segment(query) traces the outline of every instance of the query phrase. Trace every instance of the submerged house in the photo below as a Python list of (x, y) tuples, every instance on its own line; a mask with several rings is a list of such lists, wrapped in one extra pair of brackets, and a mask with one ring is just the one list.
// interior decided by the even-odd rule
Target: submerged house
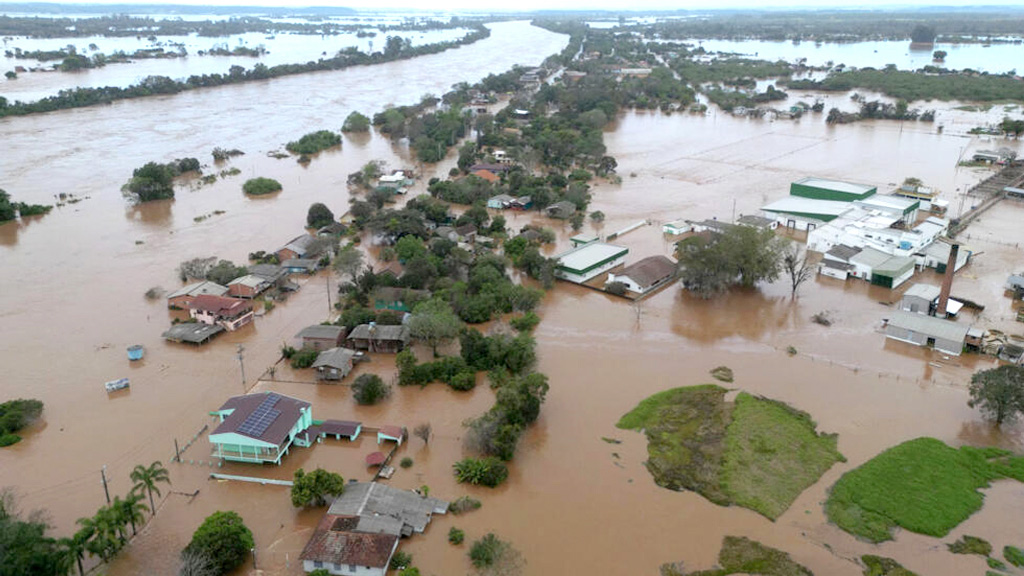
[(426, 290), (422, 290), (394, 287), (377, 287), (372, 294), (372, 298), (375, 310), (389, 310), (399, 312), (411, 312), (416, 303), (429, 297), (431, 293)]
[(309, 446), (312, 440), (306, 432), (313, 423), (310, 403), (297, 399), (271, 392), (265, 392), (233, 397), (210, 415), (219, 418), (219, 426), (208, 436), (213, 448), (212, 456), (223, 460), (263, 464), (267, 463), (280, 464), (282, 458), (293, 443), (300, 446)]
[(410, 338), (408, 326), (402, 325), (389, 325), (363, 324), (353, 328), (347, 339), (347, 346), (356, 350), (363, 350), (374, 352), (396, 353), (401, 351), (408, 345)]
[(188, 285), (172, 293), (168, 297), (168, 307), (172, 309), (187, 309), (189, 305), (197, 296), (207, 294), (205, 295), (223, 296), (229, 292), (229, 288), (210, 281), (203, 281)]
[(937, 350), (955, 356), (959, 356), (963, 350), (970, 326), (952, 321), (917, 313), (897, 309), (885, 324), (884, 328), (887, 338), (901, 341), (920, 346), (933, 347)]
[(212, 325), (218, 325), (229, 331), (234, 331), (251, 322), (254, 317), (252, 301), (220, 296), (206, 295), (199, 295), (189, 305), (190, 317), (201, 323)]
[(283, 261), (293, 259), (304, 258), (309, 252), (316, 239), (315, 237), (308, 234), (303, 234), (289, 241), (286, 245), (275, 252), (279, 261)]
[(627, 289), (635, 293), (644, 294), (672, 280), (676, 273), (676, 264), (664, 256), (650, 256), (626, 267), (617, 273), (609, 273), (607, 283), (618, 282), (624, 284)]
[(300, 348), (309, 348), (317, 351), (321, 351), (341, 346), (344, 341), (346, 335), (344, 327), (332, 325), (312, 325), (305, 328), (295, 335), (299, 343)]
[(320, 352), (311, 367), (315, 370), (317, 380), (323, 380), (334, 381), (341, 380), (349, 374), (353, 368), (353, 364), (356, 352), (347, 348), (336, 347)]
[(253, 274), (248, 274), (231, 281), (228, 285), (228, 292), (230, 296), (238, 298), (253, 299), (269, 288), (271, 284), (264, 277)]
[(434, 498), (425, 497), (413, 491), (402, 490), (378, 483), (353, 482), (346, 485), (345, 492), (334, 501), (300, 555), (304, 571), (308, 573), (320, 569), (337, 576), (384, 576), (401, 538), (424, 531), (433, 514), (447, 514), (448, 503)]
[(622, 264), (628, 252), (628, 248), (600, 242), (591, 242), (572, 249), (555, 256), (556, 266), (554, 274), (556, 278), (582, 284)]
[(574, 203), (567, 201), (561, 201), (547, 207), (545, 211), (548, 217), (559, 219), (568, 219), (577, 211), (577, 207)]

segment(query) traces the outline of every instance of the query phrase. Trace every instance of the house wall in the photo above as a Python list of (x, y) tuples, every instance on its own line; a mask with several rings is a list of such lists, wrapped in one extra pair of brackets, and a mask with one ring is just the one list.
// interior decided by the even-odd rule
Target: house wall
[(894, 278), (892, 282), (891, 288), (895, 288), (901, 285), (907, 281), (912, 278), (915, 272), (915, 269), (912, 265), (910, 268), (898, 276)]
[(322, 366), (317, 368), (317, 380), (341, 380), (350, 373), (353, 367), (351, 362), (340, 368)]
[(819, 265), (818, 272), (823, 275), (834, 278), (846, 281), (848, 279), (849, 275), (847, 271), (838, 269), (823, 265)]
[(900, 304), (900, 309), (907, 311), (928, 315), (931, 308), (931, 302), (923, 298), (916, 296), (904, 296)]
[(280, 261), (299, 258), (301, 256), (293, 250), (286, 248), (282, 248), (275, 253)]
[(258, 295), (258, 291), (254, 288), (243, 284), (233, 284), (228, 286), (229, 291), (228, 294), (233, 297), (246, 298), (251, 299)]
[(236, 330), (252, 321), (254, 317), (254, 312), (251, 310), (246, 313), (238, 317), (231, 319), (222, 319), (216, 322), (230, 332)]
[(579, 273), (560, 267), (556, 268), (554, 274), (557, 278), (577, 283), (584, 283), (596, 277), (605, 272), (623, 264), (625, 257), (625, 253), (623, 255), (614, 259), (586, 272)]
[(190, 310), (190, 317), (202, 323), (210, 325), (217, 325), (217, 320), (216, 315), (205, 311), (197, 310), (192, 309), (194, 310)]
[(343, 332), (337, 339), (305, 337), (302, 340), (301, 347), (306, 348), (310, 348), (319, 352), (325, 350), (341, 346), (344, 335)]
[(308, 573), (319, 568), (326, 569), (331, 575), (350, 576), (385, 576), (385, 568), (373, 568), (362, 566), (354, 566), (350, 565), (334, 564), (327, 562), (315, 562), (311, 560), (303, 560), (303, 570)]
[(781, 213), (765, 212), (765, 216), (778, 222), (779, 226), (786, 228), (803, 231), (813, 230), (821, 226), (827, 221), (809, 216), (786, 213)]
[[(889, 324), (885, 328), (886, 337), (920, 346), (927, 346), (929, 339), (929, 335), (916, 332)], [(951, 355), (958, 356), (962, 353), (963, 343), (939, 338), (934, 338), (934, 348), (940, 351)]]
[(624, 284), (628, 290), (639, 293), (644, 292), (640, 285), (628, 276), (610, 274), (606, 283), (619, 282)]

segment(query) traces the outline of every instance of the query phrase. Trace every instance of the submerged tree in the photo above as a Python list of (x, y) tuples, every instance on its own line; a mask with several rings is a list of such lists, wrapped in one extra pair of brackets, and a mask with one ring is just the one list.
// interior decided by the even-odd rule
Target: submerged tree
[(802, 255), (798, 246), (792, 245), (784, 252), (783, 259), (783, 267), (790, 279), (791, 283), (791, 298), (795, 298), (800, 285), (813, 276), (813, 268), (808, 265), (806, 250)]
[(160, 461), (155, 461), (149, 466), (137, 465), (130, 474), (130, 479), (135, 483), (132, 490), (140, 493), (144, 491), (148, 494), (150, 502), (150, 510), (154, 515), (156, 510), (153, 495), (154, 491), (158, 496), (162, 494), (157, 484), (162, 483), (171, 484), (168, 471), (163, 466)]
[(1024, 413), (1024, 367), (1006, 365), (1000, 367), (975, 373), (972, 377), (970, 387), (970, 398), (967, 404), (972, 408), (977, 407), (981, 410), (984, 416), (994, 421), (998, 427), (1007, 421), (1012, 421), (1020, 413)]
[(733, 226), (702, 243), (695, 243), (679, 251), (681, 268), (680, 279), (685, 287), (704, 298), (723, 293), (733, 286), (752, 287), (762, 281), (775, 281), (780, 274), (784, 247), (784, 240), (776, 236), (772, 230), (761, 230), (746, 226)]
[(314, 506), (324, 506), (327, 502), (329, 496), (338, 496), (342, 494), (345, 488), (344, 480), (341, 475), (318, 468), (307, 474), (300, 468), (294, 473), (294, 481), (291, 491), (291, 500), (294, 507)]

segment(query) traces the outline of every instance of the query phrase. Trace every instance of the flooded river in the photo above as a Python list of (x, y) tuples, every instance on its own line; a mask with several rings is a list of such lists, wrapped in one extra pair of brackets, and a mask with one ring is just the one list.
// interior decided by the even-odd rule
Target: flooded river
[[(274, 390), (313, 402), (314, 418), (359, 419), (368, 425), (432, 423), (435, 435), (428, 446), (414, 438), (397, 453), (416, 462), (390, 480), (398, 488), (430, 487), (431, 495), (451, 499), (467, 493), (484, 501), (479, 512), (437, 518), (425, 534), (402, 543), (426, 575), (468, 573), (467, 547), (447, 544), (448, 527), (463, 527), (470, 542), (491, 530), (523, 552), (527, 574), (656, 574), (660, 563), (683, 560), (690, 570), (712, 566), (723, 534), (746, 535), (787, 552), (819, 574), (853, 576), (861, 572), (849, 559), (866, 552), (892, 556), (922, 575), (949, 576), (984, 571), (979, 558), (949, 555), (934, 539), (903, 533), (880, 547), (859, 542), (826, 523), (821, 508), (828, 487), (842, 474), (896, 443), (926, 434), (953, 444), (982, 443), (1024, 449), (1021, 426), (996, 432), (966, 405), (965, 381), (973, 371), (994, 365), (982, 357), (948, 358), (887, 340), (875, 330), (899, 295), (860, 283), (813, 278), (792, 301), (785, 281), (705, 303), (670, 287), (637, 306), (582, 288), (559, 283), (544, 299), (537, 336), (541, 371), (550, 376), (551, 390), (538, 423), (524, 436), (508, 482), (496, 491), (455, 485), (450, 465), (462, 456), (463, 421), (490, 408), (494, 395), (485, 385), (462, 395), (440, 385), (400, 390), (378, 407), (355, 407), (347, 387), (306, 385), (309, 376), (281, 368), (272, 380), (256, 378), (277, 360), (280, 344), (328, 315), (327, 278), (308, 278), (301, 291), (250, 326), (197, 349), (163, 343), (158, 336), (170, 322), (164, 301), (149, 302), (142, 296), (149, 287), (178, 288), (175, 265), (188, 258), (215, 254), (239, 262), (251, 251), (274, 249), (298, 233), (310, 202), (323, 201), (337, 214), (347, 207), (346, 175), (372, 159), (386, 159), (392, 167), (415, 166), (404, 151), (376, 135), (345, 139), (342, 150), (325, 153), (305, 168), (264, 154), (312, 129), (337, 128), (352, 109), (371, 114), (389, 103), (404, 104), (519, 63), (534, 64), (565, 46), (566, 38), (519, 23), (495, 24), (490, 38), (455, 51), (376, 67), (307, 75), (0, 122), (0, 138), (13, 144), (0, 160), (1, 185), (17, 200), (48, 203), (60, 191), (90, 198), (44, 217), (0, 226), (0, 344), (5, 367), (0, 398), (35, 397), (47, 403), (43, 420), (17, 445), (0, 451), (0, 486), (16, 486), (25, 508), (46, 507), (60, 536), (104, 502), (99, 470), (106, 464), (112, 494), (126, 493), (130, 468), (158, 459), (169, 463), (176, 439), (183, 445), (211, 421), (206, 413), (244, 389), (235, 346), (244, 343), (245, 389)], [(882, 190), (908, 176), (918, 176), (950, 198), (986, 173), (955, 168), (962, 152), (990, 145), (925, 126), (884, 122), (828, 127), (811, 115), (797, 122), (738, 119), (720, 114), (703, 116), (625, 113), (608, 129), (606, 140), (624, 183), (597, 185), (591, 210), (603, 210), (608, 219), (592, 231), (607, 234), (642, 220), (653, 222), (621, 237), (633, 260), (673, 249), (658, 224), (681, 217), (730, 219), (786, 194), (791, 181), (810, 174), (872, 183)], [(616, 420), (643, 398), (664, 388), (708, 382), (710, 368), (731, 366), (738, 387), (790, 403), (812, 414), (822, 431), (839, 433), (839, 450), (846, 456), (774, 523), (745, 509), (717, 507), (697, 495), (658, 489), (643, 467), (647, 443), (641, 434), (614, 429)], [(278, 469), (231, 464), (211, 469), (208, 443), (201, 433), (180, 464), (168, 464), (173, 483), (156, 517), (110, 567), (111, 575), (174, 574), (178, 552), (204, 517), (216, 510), (236, 509), (255, 533), (257, 566), (267, 574), (301, 575), (297, 558), (321, 512), (292, 509), (285, 487), (210, 481), (210, 471), (288, 479), (297, 468), (327, 467), (349, 478), (368, 479), (362, 457), (374, 446), (368, 437), (354, 446), (329, 441), (310, 449), (295, 448)], [(958, 277), (953, 291), (989, 305), (976, 321), (1013, 329), (1008, 300), (998, 289), (1008, 268), (1019, 266), (1022, 206), (1005, 203), (969, 230), (981, 256)], [(148, 161), (207, 154), (216, 145), (248, 152), (232, 162), (244, 173), (192, 191), (181, 190), (174, 201), (127, 209), (118, 189), (134, 168)], [(983, 536), (997, 547), (1024, 542), (1024, 485), (1001, 481), (989, 490), (985, 508), (953, 533)], [(272, 199), (243, 198), (240, 182), (254, 175), (277, 178), (285, 189)], [(535, 218), (557, 228), (561, 248), (573, 233), (561, 224), (521, 213), (508, 219), (515, 228)], [(393, 358), (381, 354), (358, 369), (393, 377)], [(130, 375), (131, 392), (107, 397), (101, 382)], [(124, 348), (133, 342), (147, 345), (147, 359), (129, 367)], [(809, 321), (812, 314), (827, 309), (836, 321), (827, 328)], [(924, 272), (917, 280), (937, 284), (940, 278)], [(451, 160), (424, 175), (446, 172)], [(218, 209), (225, 214), (194, 222)]]

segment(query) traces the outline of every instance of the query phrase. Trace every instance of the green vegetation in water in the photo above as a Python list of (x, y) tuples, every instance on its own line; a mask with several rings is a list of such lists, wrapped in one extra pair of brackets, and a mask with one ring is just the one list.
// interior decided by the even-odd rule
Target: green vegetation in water
[(11, 202), (9, 194), (0, 188), (0, 222), (12, 220), (18, 215), (24, 217), (45, 214), (52, 209), (52, 205), (32, 205), (21, 202)]
[(257, 177), (246, 181), (243, 185), (243, 191), (245, 194), (255, 196), (271, 194), (282, 190), (282, 185), (276, 180), (263, 177)]
[(963, 535), (961, 538), (948, 546), (949, 551), (955, 554), (973, 554), (987, 557), (992, 553), (992, 545), (987, 541), (978, 537), (967, 535)]
[(448, 539), (449, 543), (453, 545), (459, 545), (463, 543), (465, 537), (465, 533), (463, 530), (453, 526), (449, 529)]
[(1017, 567), (1024, 567), (1024, 549), (1008, 545), (1003, 548), (1003, 556), (1007, 562)]
[(41, 401), (33, 399), (16, 399), (0, 404), (0, 447), (5, 447), (19, 442), (22, 438), (15, 433), (36, 420), (42, 413), (43, 405)]
[(781, 515), (804, 489), (815, 482), (834, 462), (843, 460), (836, 447), (837, 436), (818, 434), (809, 416), (782, 403), (741, 393), (733, 404), (725, 402), (726, 389), (713, 385), (704, 385), (664, 391), (646, 399), (618, 422), (617, 427), (636, 430), (644, 429), (648, 438), (648, 468), (659, 485), (667, 488), (692, 490), (720, 505), (735, 504), (749, 508), (773, 519)]
[(889, 558), (871, 555), (862, 555), (861, 560), (865, 567), (863, 572), (864, 576), (918, 576), (917, 574), (905, 568), (894, 560)]
[[(718, 559), (718, 568), (693, 572), (687, 576), (726, 576), (734, 574), (773, 576), (814, 576), (811, 571), (793, 561), (788, 553), (766, 546), (745, 537), (724, 536)], [(667, 564), (661, 567), (661, 576), (686, 576), (676, 565)]]
[(995, 558), (986, 558), (986, 561), (989, 567), (998, 570), (1006, 570), (1007, 567), (1005, 563)]
[(805, 90), (848, 91), (856, 88), (877, 92), (908, 101), (928, 100), (937, 99), (943, 101), (953, 100), (983, 102), (1012, 100), (1010, 101), (1024, 101), (1024, 83), (1009, 75), (977, 74), (971, 71), (925, 74), (915, 71), (906, 71), (889, 68), (881, 70), (867, 68), (853, 71), (834, 72), (821, 81), (807, 80), (789, 81), (788, 89)]
[(287, 142), (286, 149), (295, 154), (313, 154), (341, 144), (341, 136), (334, 132), (327, 130), (321, 130), (305, 134), (297, 141)]
[(457, 482), (490, 487), (495, 487), (506, 481), (508, 474), (507, 466), (500, 459), (492, 457), (484, 458), (467, 458), (457, 462), (454, 466)]
[(201, 166), (198, 159), (189, 157), (177, 159), (168, 163), (150, 162), (134, 170), (132, 178), (122, 187), (122, 191), (126, 196), (133, 197), (140, 202), (174, 198), (174, 179), (183, 174), (189, 172), (201, 173)]
[(892, 538), (892, 530), (897, 527), (927, 535), (941, 537), (982, 507), (983, 497), (978, 489), (987, 487), (992, 480), (1011, 477), (1024, 482), (1024, 458), (1012, 456), (1008, 451), (991, 448), (962, 447), (955, 449), (934, 438), (917, 438), (892, 447), (861, 466), (843, 475), (833, 487), (825, 507), (829, 519), (845, 531), (873, 542), (880, 542)]
[(725, 366), (720, 366), (711, 370), (710, 373), (714, 378), (720, 381), (728, 383), (732, 383), (734, 379), (733, 371), (729, 368)]
[(466, 496), (462, 496), (451, 503), (449, 507), (450, 512), (455, 515), (459, 515), (463, 513), (479, 509), (483, 505), (479, 500)]

